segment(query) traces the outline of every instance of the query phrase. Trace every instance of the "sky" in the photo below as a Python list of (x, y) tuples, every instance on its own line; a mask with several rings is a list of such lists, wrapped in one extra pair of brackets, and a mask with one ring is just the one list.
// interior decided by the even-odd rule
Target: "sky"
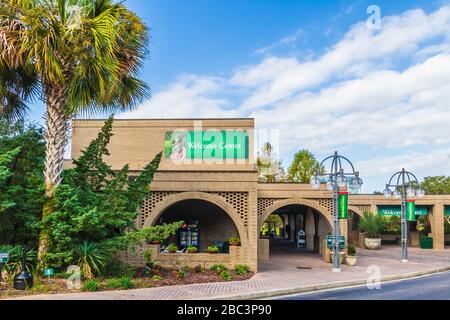
[[(124, 3), (138, 14), (151, 29), (150, 53), (141, 75), (151, 88), (153, 97), (133, 111), (118, 114), (117, 118), (166, 118), (251, 117), (255, 119), (258, 145), (264, 142), (259, 133), (270, 132), (278, 155), (286, 168), (298, 149), (308, 149), (320, 160), (337, 151), (351, 160), (364, 181), (363, 192), (381, 191), (392, 174), (404, 167), (419, 177), (450, 174), (450, 1), (414, 0), (380, 1), (258, 0), (129, 0)], [(38, 103), (29, 114), (30, 119), (43, 123), (44, 107)]]

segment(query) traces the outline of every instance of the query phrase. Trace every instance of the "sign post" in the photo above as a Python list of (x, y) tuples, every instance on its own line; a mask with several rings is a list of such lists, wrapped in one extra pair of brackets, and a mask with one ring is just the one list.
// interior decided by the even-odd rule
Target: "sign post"
[(48, 283), (50, 283), (50, 277), (54, 274), (54, 270), (53, 268), (49, 268), (44, 270), (44, 275), (48, 277)]
[(9, 253), (0, 253), (0, 283), (2, 280), (2, 275), (3, 265), (9, 262)]

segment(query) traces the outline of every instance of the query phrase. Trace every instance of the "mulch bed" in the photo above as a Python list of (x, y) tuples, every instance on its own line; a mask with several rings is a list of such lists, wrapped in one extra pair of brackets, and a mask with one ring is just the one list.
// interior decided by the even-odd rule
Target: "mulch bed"
[[(147, 288), (200, 283), (223, 282), (228, 282), (220, 277), (220, 271), (206, 270), (197, 271), (194, 269), (188, 269), (186, 278), (180, 277), (180, 273), (173, 269), (160, 268), (152, 270), (151, 274), (145, 274), (144, 269), (138, 269), (135, 277), (132, 278), (133, 288)], [(22, 291), (13, 289), (12, 283), (0, 282), (0, 299), (16, 297), (27, 295), (46, 294), (55, 294), (80, 292), (83, 290), (70, 290), (67, 288), (66, 279), (58, 278), (53, 278), (49, 280), (43, 277), (36, 281), (32, 289)], [(247, 280), (255, 274), (251, 271), (244, 275), (238, 275), (233, 271), (229, 271), (232, 276), (232, 281), (238, 281)], [(109, 278), (98, 278), (100, 285), (99, 291), (121, 290), (120, 288), (112, 289), (107, 286)], [(151, 276), (156, 275), (161, 276), (162, 280), (153, 280)]]

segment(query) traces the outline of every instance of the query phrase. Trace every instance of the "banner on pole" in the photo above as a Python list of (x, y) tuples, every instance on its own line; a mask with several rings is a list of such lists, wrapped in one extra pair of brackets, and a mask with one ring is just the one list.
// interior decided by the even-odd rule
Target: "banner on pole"
[(338, 203), (339, 211), (339, 219), (347, 219), (348, 217), (348, 192), (339, 192), (339, 199)]
[(407, 221), (415, 221), (415, 201), (413, 200), (407, 200), (406, 203), (406, 217)]

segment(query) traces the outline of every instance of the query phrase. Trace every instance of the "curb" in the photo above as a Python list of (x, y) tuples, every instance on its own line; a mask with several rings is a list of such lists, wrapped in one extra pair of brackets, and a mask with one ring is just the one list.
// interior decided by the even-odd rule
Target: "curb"
[[(310, 285), (299, 287), (279, 289), (275, 289), (252, 293), (247, 293), (214, 297), (208, 298), (202, 298), (202, 300), (248, 300), (259, 299), (303, 293), (313, 292), (330, 289), (334, 289), (362, 285), (366, 284), (367, 280), (365, 279), (356, 279), (358, 280), (353, 280), (320, 284), (314, 285)], [(383, 276), (381, 279), (381, 283), (390, 281), (410, 279), (427, 275), (443, 272), (450, 270), (450, 266), (446, 266), (433, 269), (405, 274)]]

